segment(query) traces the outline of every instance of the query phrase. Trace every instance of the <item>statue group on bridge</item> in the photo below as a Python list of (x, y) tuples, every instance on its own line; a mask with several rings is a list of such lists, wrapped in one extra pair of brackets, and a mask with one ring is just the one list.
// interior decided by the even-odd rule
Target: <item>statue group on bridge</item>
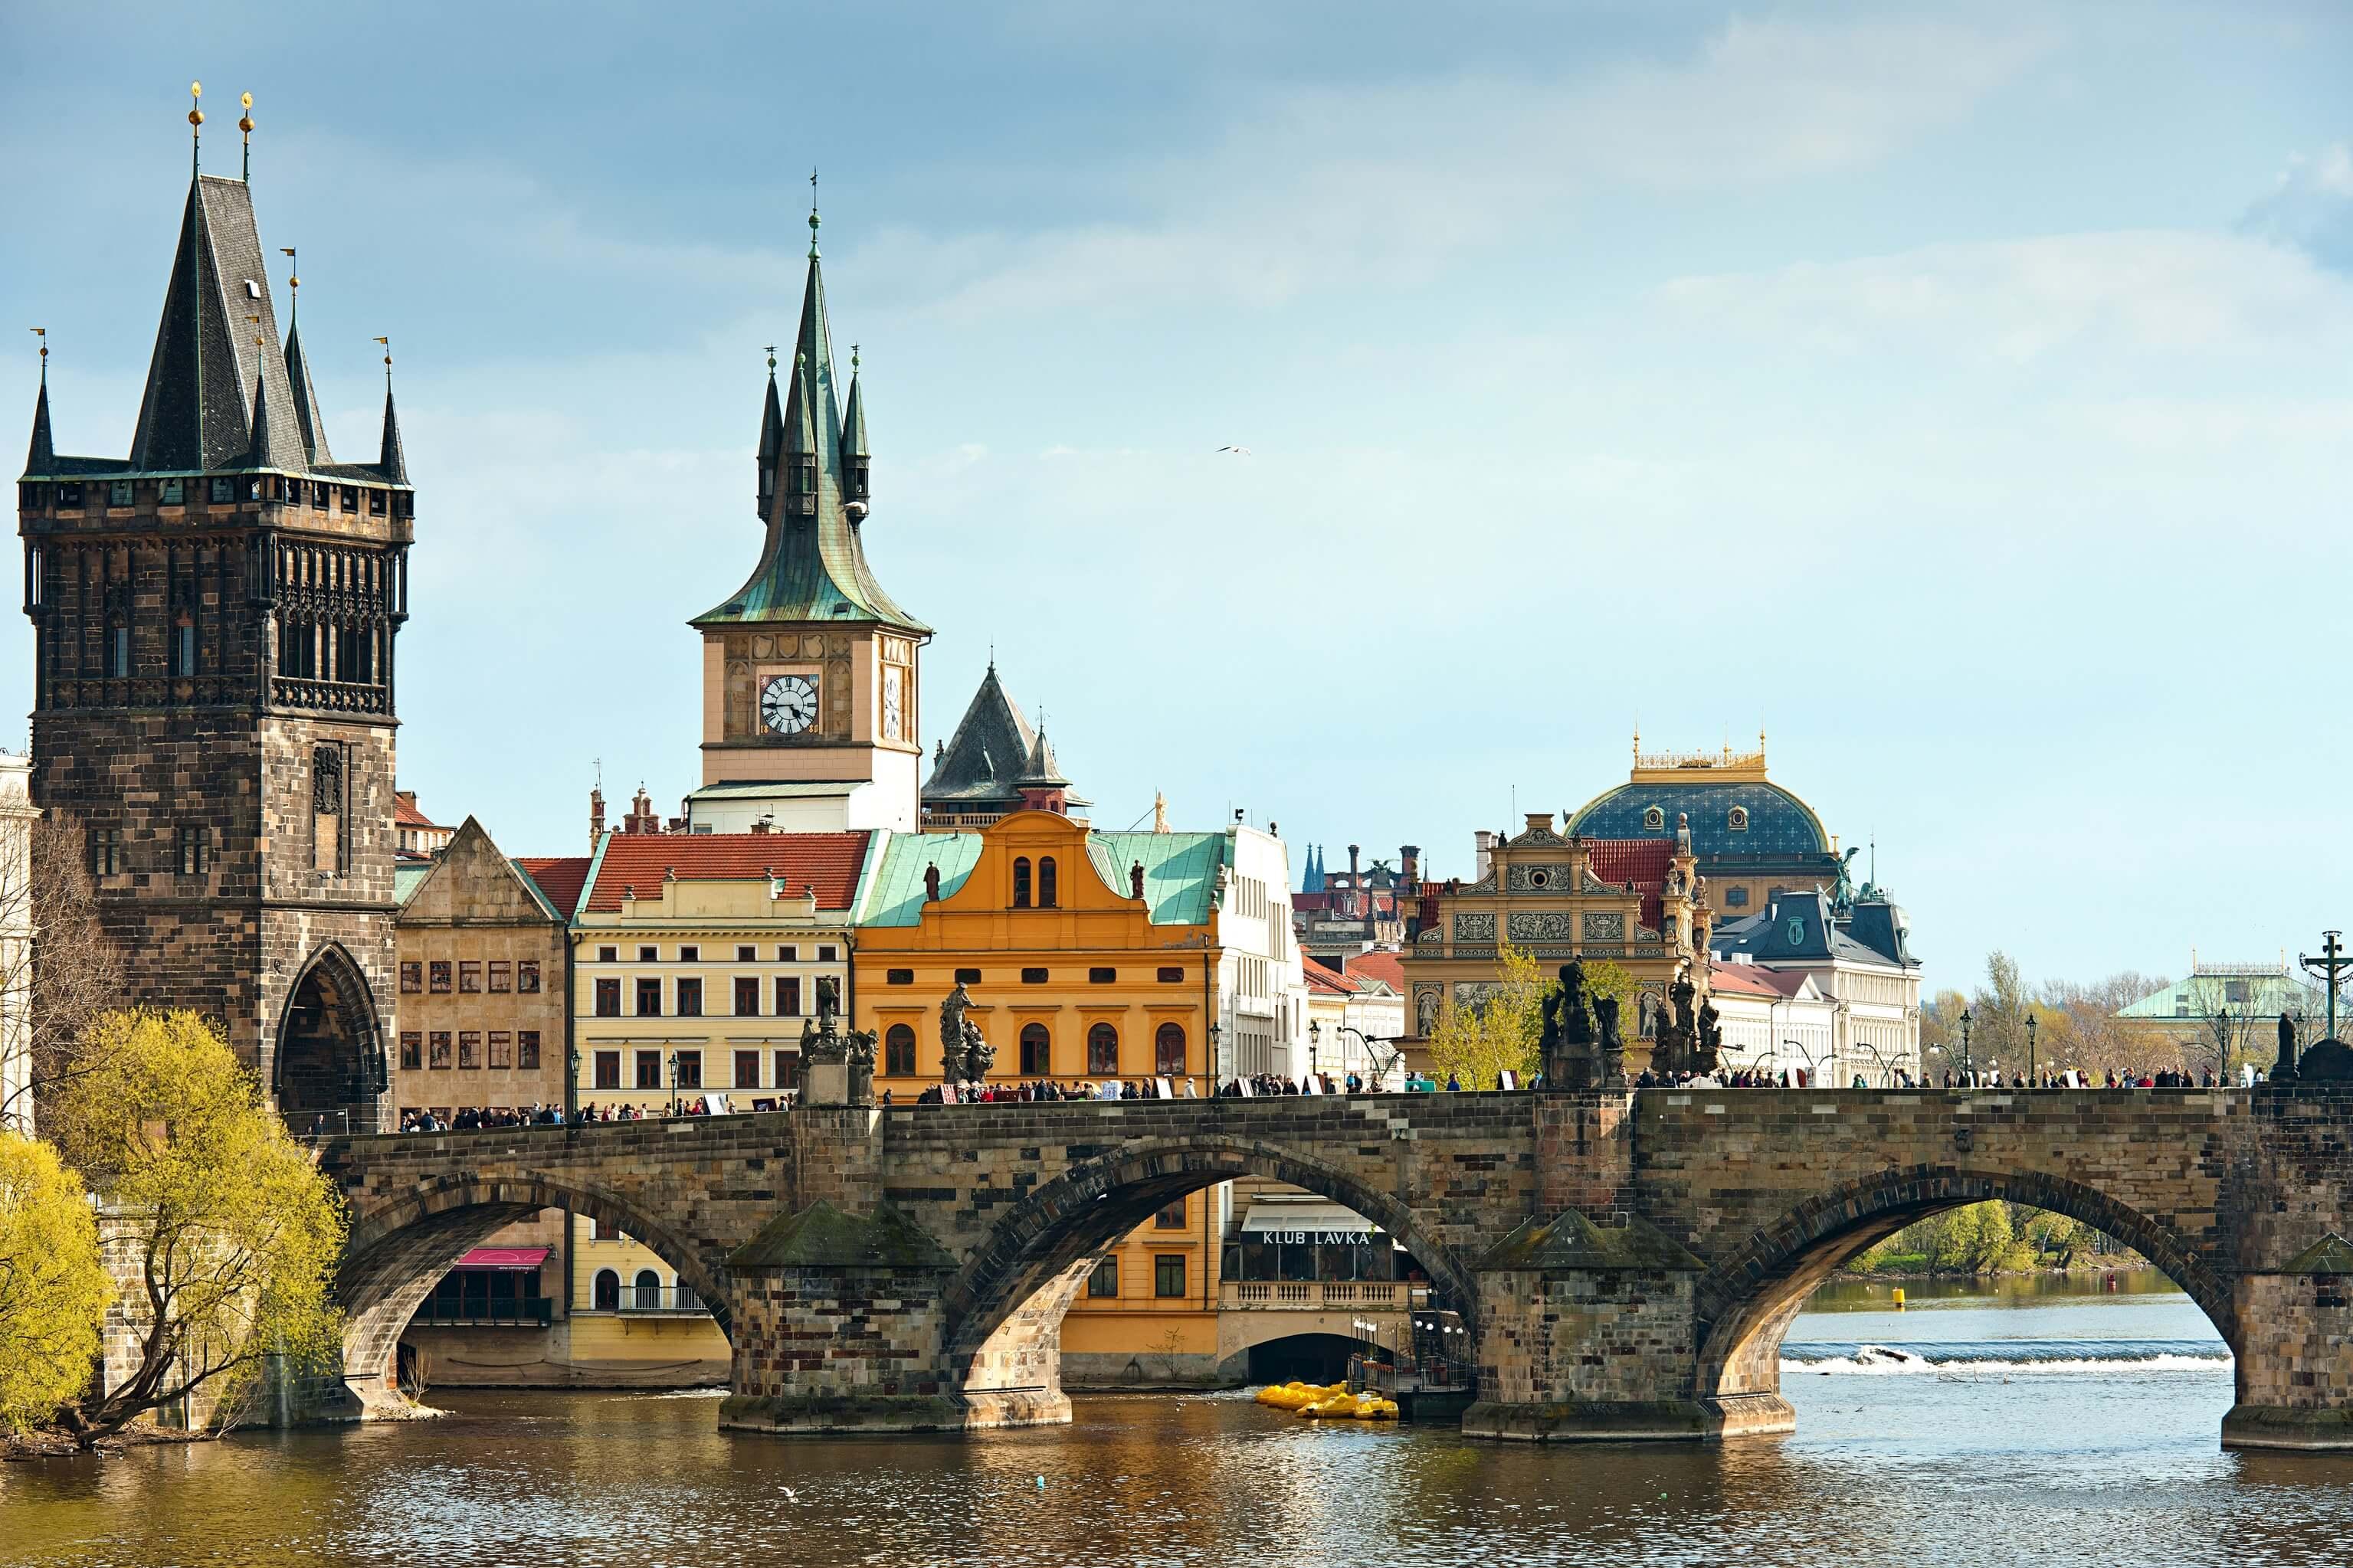
[(943, 1083), (951, 1084), (985, 1081), (993, 1064), (995, 1051), (986, 1039), (980, 1026), (966, 1015), (974, 1001), (960, 980), (940, 1006)]
[[(1542, 1005), (1541, 1067), (1546, 1087), (1573, 1089), (1625, 1088), (1627, 1084), (1619, 1000), (1591, 994), (1582, 963), (1574, 959), (1558, 969), (1558, 987), (1546, 993)], [(1714, 1073), (1720, 1064), (1722, 1042), (1720, 1017), (1711, 1001), (1700, 1001), (1687, 967), (1677, 973), (1653, 1036), (1650, 1071), (1662, 1080)]]

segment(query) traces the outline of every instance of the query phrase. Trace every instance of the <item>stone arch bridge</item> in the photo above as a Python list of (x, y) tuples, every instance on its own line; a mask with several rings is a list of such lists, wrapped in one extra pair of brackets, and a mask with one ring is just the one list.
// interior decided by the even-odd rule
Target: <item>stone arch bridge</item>
[(1709, 1438), (1790, 1429), (1778, 1373), (1779, 1339), (1815, 1283), (1862, 1249), (1915, 1220), (1965, 1203), (2004, 1197), (2084, 1220), (2138, 1249), (2188, 1290), (2235, 1353), (2237, 1401), (2222, 1426), (2226, 1444), (2298, 1447), (2353, 1447), (2353, 1248), (2340, 1239), (2353, 1176), (2353, 1088), (2237, 1090), (1643, 1090), (806, 1109), (786, 1113), (329, 1141), (322, 1159), (347, 1194), (353, 1223), (341, 1279), (349, 1382), (364, 1406), (384, 1399), (400, 1331), (442, 1270), (507, 1222), (565, 1205), (640, 1237), (707, 1301), (733, 1347), (723, 1426), (776, 1431), (952, 1429), (1068, 1419), (1059, 1373), (1060, 1320), (1101, 1252), (1179, 1195), (1237, 1175), (1272, 1176), (1348, 1205), (1402, 1240), (1475, 1335), (1480, 1390), (1466, 1431), (1525, 1439)]

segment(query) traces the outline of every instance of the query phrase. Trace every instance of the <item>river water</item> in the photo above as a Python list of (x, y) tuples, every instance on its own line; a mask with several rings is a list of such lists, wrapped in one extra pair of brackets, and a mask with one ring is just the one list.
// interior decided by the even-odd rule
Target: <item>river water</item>
[(2224, 1453), (2216, 1434), (2232, 1394), (2227, 1354), (2197, 1309), (2158, 1279), (2019, 1282), (1998, 1291), (1913, 1285), (1908, 1310), (1890, 1310), (1887, 1285), (1829, 1286), (1788, 1336), (1783, 1384), (1799, 1420), (1796, 1436), (1724, 1446), (1525, 1447), (1470, 1442), (1445, 1429), (1318, 1426), (1233, 1395), (1082, 1396), (1072, 1426), (933, 1439), (793, 1440), (719, 1435), (713, 1394), (437, 1394), (448, 1418), (0, 1467), (0, 1563), (11, 1564), (630, 1564), (633, 1568), (900, 1564), (1510, 1564), (1524, 1563), (2186, 1564), (2342, 1563), (2353, 1557), (2353, 1458)]

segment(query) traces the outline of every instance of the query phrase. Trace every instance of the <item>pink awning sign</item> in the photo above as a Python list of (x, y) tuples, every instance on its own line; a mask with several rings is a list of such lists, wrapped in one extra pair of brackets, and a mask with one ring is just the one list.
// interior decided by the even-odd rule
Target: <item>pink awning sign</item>
[(453, 1267), (465, 1269), (528, 1270), (538, 1268), (550, 1255), (551, 1247), (476, 1247), (467, 1254)]

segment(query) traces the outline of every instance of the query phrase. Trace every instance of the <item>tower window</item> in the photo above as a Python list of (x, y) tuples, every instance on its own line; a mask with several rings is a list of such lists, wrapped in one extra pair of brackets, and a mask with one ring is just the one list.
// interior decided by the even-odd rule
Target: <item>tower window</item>
[(172, 651), (172, 673), (178, 677), (190, 677), (195, 673), (196, 647), (195, 629), (190, 617), (183, 616), (173, 629)]
[(209, 482), (209, 500), (215, 504), (232, 504), (236, 498), (235, 479), (226, 477), (215, 477)]
[(112, 507), (129, 507), (133, 504), (134, 488), (132, 481), (125, 479), (110, 481), (109, 493), (109, 505)]
[(178, 828), (178, 865), (180, 874), (189, 876), (205, 874), (210, 870), (212, 860), (212, 830), (208, 826), (190, 825)]
[(109, 676), (116, 678), (127, 678), (130, 673), (130, 632), (127, 626), (119, 624), (110, 628), (108, 668)]
[(79, 509), (84, 504), (83, 487), (80, 483), (60, 483), (58, 488), (58, 506), (61, 509)]
[(161, 482), (158, 497), (159, 504), (169, 506), (185, 505), (185, 480), (178, 479), (168, 479)]
[(345, 486), (341, 488), (341, 510), (346, 514), (355, 514), (359, 510), (359, 491), (357, 486)]
[(380, 516), (385, 514), (386, 508), (386, 492), (380, 489), (370, 489), (369, 494), (369, 510), (371, 515)]
[(93, 827), (89, 830), (89, 871), (92, 877), (107, 877), (116, 875), (120, 870), (121, 840), (119, 829), (112, 827)]

